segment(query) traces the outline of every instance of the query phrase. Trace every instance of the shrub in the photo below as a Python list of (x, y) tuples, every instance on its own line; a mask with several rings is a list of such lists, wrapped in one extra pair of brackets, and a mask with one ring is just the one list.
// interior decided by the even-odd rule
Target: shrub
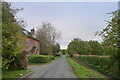
[(40, 55), (32, 55), (28, 57), (29, 64), (30, 63), (46, 63), (53, 59), (53, 56)]
[(10, 69), (26, 69), (27, 65), (27, 60), (25, 59), (27, 59), (26, 55), (22, 53), (18, 53), (15, 57), (14, 59), (16, 59), (9, 65), (11, 66)]
[(79, 56), (77, 59), (82, 61), (88, 65), (96, 69), (100, 72), (105, 74), (114, 78), (119, 78), (117, 77), (118, 75), (117, 70), (118, 72), (118, 67), (117, 62), (115, 63), (113, 63), (112, 59), (111, 61), (111, 56), (110, 58), (108, 57), (93, 57), (89, 56), (85, 57)]
[(61, 56), (61, 54), (57, 54), (54, 56)]

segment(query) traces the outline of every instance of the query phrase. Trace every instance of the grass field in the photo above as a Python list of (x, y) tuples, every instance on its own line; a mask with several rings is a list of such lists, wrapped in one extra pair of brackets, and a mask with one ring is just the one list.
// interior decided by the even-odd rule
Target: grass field
[(75, 73), (78, 77), (79, 78), (99, 78), (97, 80), (102, 78), (102, 80), (103, 80), (104, 77), (105, 79), (106, 80), (106, 77), (100, 74), (96, 73), (93, 71), (83, 66), (70, 58), (67, 58), (68, 63), (73, 67)]

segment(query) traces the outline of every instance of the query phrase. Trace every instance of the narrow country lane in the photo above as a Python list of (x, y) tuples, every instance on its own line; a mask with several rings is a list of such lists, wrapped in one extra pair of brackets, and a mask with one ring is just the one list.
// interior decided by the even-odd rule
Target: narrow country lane
[(72, 69), (66, 60), (66, 57), (64, 56), (60, 58), (53, 62), (49, 64), (44, 65), (40, 65), (32, 68), (30, 69), (34, 72), (33, 73), (29, 78), (77, 78)]

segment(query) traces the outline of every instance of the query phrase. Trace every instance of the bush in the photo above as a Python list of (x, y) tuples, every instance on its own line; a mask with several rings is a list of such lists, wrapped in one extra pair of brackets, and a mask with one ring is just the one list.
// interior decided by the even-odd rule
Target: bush
[(15, 54), (17, 55), (13, 58), (15, 59), (12, 63), (11, 61), (10, 67), (11, 65), (10, 69), (26, 69), (27, 65), (27, 60), (25, 59), (27, 59), (26, 55), (22, 53), (17, 53), (19, 54)]
[(67, 49), (67, 53), (69, 53), (71, 57), (72, 56), (75, 54), (86, 55), (107, 55), (104, 53), (104, 49), (102, 45), (102, 44), (97, 41), (84, 41), (80, 39), (76, 38), (70, 42)]
[(107, 75), (114, 78), (118, 78), (118, 72), (117, 74), (118, 68), (118, 67), (117, 63), (114, 62), (113, 64), (113, 60), (112, 62), (111, 58), (107, 57), (93, 57), (89, 56), (85, 57), (79, 56), (77, 59), (82, 61), (88, 65), (98, 70), (98, 71)]
[(57, 54), (54, 56), (61, 56), (61, 54)]
[(32, 55), (28, 57), (29, 64), (30, 63), (46, 63), (53, 59), (54, 59), (53, 56), (40, 55)]
[(50, 59), (55, 60), (55, 57), (51, 57)]

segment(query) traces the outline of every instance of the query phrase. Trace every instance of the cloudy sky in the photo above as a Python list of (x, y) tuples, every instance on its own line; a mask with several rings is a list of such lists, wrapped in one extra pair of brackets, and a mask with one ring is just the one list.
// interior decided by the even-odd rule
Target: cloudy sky
[(97, 36), (94, 36), (94, 35), (96, 31), (101, 31), (104, 27), (105, 29), (106, 24), (105, 20), (109, 20), (110, 18), (108, 13), (112, 11), (118, 10), (117, 9), (118, 3), (116, 2), (15, 2), (11, 5), (17, 8), (24, 8), (24, 10), (18, 13), (17, 16), (27, 22), (26, 30), (30, 31), (30, 29), (34, 27), (36, 29), (41, 25), (43, 21), (46, 21), (52, 23), (52, 24), (57, 30), (61, 32), (62, 36), (62, 37), (59, 41), (60, 44), (62, 49), (65, 49), (69, 43), (69, 42), (75, 38), (80, 38), (83, 40), (96, 40), (100, 42), (102, 41), (101, 37)]

